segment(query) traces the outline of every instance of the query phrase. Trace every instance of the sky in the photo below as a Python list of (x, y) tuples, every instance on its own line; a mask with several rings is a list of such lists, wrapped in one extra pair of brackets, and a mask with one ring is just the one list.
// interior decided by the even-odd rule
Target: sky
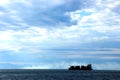
[(104, 69), (111, 70), (120, 70), (120, 14), (120, 0), (0, 0), (0, 68), (3, 69), (66, 69), (71, 65), (83, 65), (92, 64), (94, 69), (98, 69), (100, 70)]

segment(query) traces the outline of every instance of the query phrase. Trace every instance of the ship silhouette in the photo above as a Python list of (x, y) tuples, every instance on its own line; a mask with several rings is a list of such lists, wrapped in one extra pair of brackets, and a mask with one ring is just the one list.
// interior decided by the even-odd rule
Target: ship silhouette
[(89, 64), (86, 66), (83, 65), (79, 66), (71, 66), (70, 65), (69, 70), (93, 70), (92, 67), (92, 66), (93, 65)]

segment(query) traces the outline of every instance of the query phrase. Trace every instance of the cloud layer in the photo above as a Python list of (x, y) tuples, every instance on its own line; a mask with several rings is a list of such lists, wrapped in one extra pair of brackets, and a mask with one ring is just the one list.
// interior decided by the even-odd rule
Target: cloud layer
[[(119, 38), (120, 30), (120, 12), (119, 8), (120, 6), (120, 2), (119, 0), (113, 1), (115, 0), (108, 0), (104, 1), (100, 0), (93, 1), (95, 0), (65, 0), (51, 0), (48, 5), (48, 0), (19, 0), (21, 1), (16, 0), (12, 1), (8, 0), (3, 0), (5, 1), (1, 1), (0, 6), (0, 44), (0, 64), (4, 65), (0, 67), (1, 68), (52, 68), (54, 67), (49, 64), (53, 64), (56, 65), (56, 68), (61, 68), (59, 67), (65, 68), (70, 65), (71, 64), (75, 63), (80, 64), (85, 64), (90, 63), (94, 64), (96, 69), (103, 69), (96, 66), (100, 65), (98, 64), (103, 65), (113, 63), (117, 65), (118, 67), (120, 59), (119, 57), (120, 55), (119, 50), (120, 52), (120, 36)], [(109, 69), (116, 69), (114, 66)], [(55, 63), (61, 63), (60, 65)], [(41, 67), (41, 64), (45, 66)], [(65, 67), (61, 66), (66, 65)]]

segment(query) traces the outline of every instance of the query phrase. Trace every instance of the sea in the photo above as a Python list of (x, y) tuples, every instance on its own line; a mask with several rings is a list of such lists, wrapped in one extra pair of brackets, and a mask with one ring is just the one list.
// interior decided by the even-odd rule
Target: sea
[(120, 71), (114, 70), (93, 70), (89, 71), (85, 70), (81, 71), (83, 70), (71, 70), (59, 69), (61, 70), (57, 69), (45, 69), (39, 70), (41, 69), (32, 69), (34, 70), (30, 69), (1, 69), (0, 72), (0, 80), (120, 80)]

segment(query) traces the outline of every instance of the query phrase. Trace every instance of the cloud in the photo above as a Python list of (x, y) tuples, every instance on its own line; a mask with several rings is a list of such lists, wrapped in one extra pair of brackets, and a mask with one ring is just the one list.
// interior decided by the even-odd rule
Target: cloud
[[(44, 0), (35, 0), (37, 1), (31, 0), (30, 1), (24, 0), (19, 1), (17, 0), (12, 1), (6, 0), (5, 1), (5, 2), (0, 3), (2, 4), (6, 4), (7, 6), (0, 5), (5, 9), (6, 9), (7, 13), (4, 14), (2, 19), (2, 21), (6, 22), (7, 21), (9, 23), (15, 24), (19, 23), (23, 21), (28, 24), (35, 25), (45, 25), (47, 23), (54, 24), (52, 25), (59, 23), (57, 22), (61, 23), (64, 21), (61, 22), (62, 18), (60, 18), (60, 14), (62, 13), (61, 17), (65, 18), (63, 17), (65, 17), (62, 12), (61, 10), (59, 15), (57, 14), (60, 12), (57, 11), (56, 12), (53, 10), (53, 8), (63, 4), (66, 2), (63, 0), (51, 0), (51, 1), (48, 6), (48, 1), (46, 0), (42, 1)], [(57, 17), (58, 15), (60, 19), (60, 21)], [(57, 12), (58, 12), (58, 13), (55, 13)], [(56, 19), (56, 23), (55, 21)], [(19, 7), (20, 6), (22, 7)], [(2, 15), (2, 12), (1, 13)], [(65, 19), (64, 20), (65, 22)]]
[[(101, 70), (120, 70), (119, 66), (120, 66), (118, 63), (104, 63), (102, 64), (96, 64), (94, 65), (96, 69)], [(107, 67), (106, 68), (106, 66), (107, 66)]]
[(9, 0), (3, 0), (5, 1), (2, 0), (0, 4), (0, 6), (7, 6), (5, 5), (9, 4)]
[(52, 67), (46, 65), (42, 66), (44, 65), (40, 66), (42, 65), (34, 65), (30, 66), (26, 66), (21, 69), (51, 69)]
[(69, 63), (65, 62), (62, 62), (58, 63), (54, 63), (50, 64), (48, 63), (47, 65), (43, 63), (38, 65), (26, 66), (21, 69), (52, 69), (50, 68), (55, 69), (66, 69), (71, 65), (75, 65), (79, 64), (80, 66), (80, 63), (74, 62)]
[[(109, 39), (109, 40), (113, 38), (116, 39), (115, 36), (113, 37), (113, 34), (117, 36), (118, 36), (119, 32), (120, 32), (119, 29), (119, 25), (120, 21), (119, 18), (120, 16), (113, 11), (112, 8), (111, 8), (106, 5), (105, 3), (109, 3), (108, 4), (108, 5), (112, 3), (113, 2), (106, 1), (108, 2), (104, 1), (103, 2), (106, 2), (104, 3), (102, 4), (100, 4), (101, 2), (98, 3), (101, 5), (106, 6), (108, 7), (100, 7), (99, 10), (97, 7), (93, 6), (93, 8), (89, 7), (91, 8), (82, 9), (70, 12), (65, 13), (70, 16), (72, 21), (76, 21), (77, 23), (77, 24), (73, 26), (77, 27), (75, 28), (79, 30), (79, 32), (83, 30), (82, 29), (88, 33), (86, 36), (88, 36), (88, 39), (86, 40), (90, 41), (99, 40), (99, 41), (105, 39), (103, 40)], [(114, 3), (117, 3), (117, 1), (114, 1)], [(116, 6), (118, 5), (114, 5), (114, 7)], [(99, 1), (101, 0), (97, 0)], [(90, 39), (89, 37), (90, 35)], [(85, 37), (84, 39), (86, 39)], [(82, 35), (82, 32), (81, 33)]]
[[(109, 60), (113, 60), (111, 61), (116, 62), (119, 60), (119, 52), (120, 36), (119, 38), (120, 29), (119, 24), (120, 26), (120, 17), (118, 7), (119, 9), (119, 0), (114, 1), (112, 0), (108, 0), (104, 1), (100, 0), (93, 1), (93, 0), (88, 1), (86, 0), (65, 0), (51, 0), (48, 5), (48, 0), (19, 0), (21, 1), (16, 0), (12, 1), (8, 0), (4, 0), (4, 1), (0, 3), (0, 42), (1, 42), (0, 46), (1, 56), (4, 56), (1, 54), (5, 53), (13, 58), (16, 57), (18, 58), (18, 61), (23, 61), (19, 59), (23, 59), (27, 62), (53, 62), (56, 58), (56, 63), (54, 63), (57, 67), (58, 69), (57, 62), (62, 60), (63, 62), (59, 64), (59, 68), (63, 66), (63, 64), (67, 66), (73, 62), (79, 63), (79, 61), (83, 61), (83, 63), (89, 63), (88, 59), (89, 59), (94, 62), (92, 63), (103, 62), (109, 62)], [(26, 66), (25, 64), (25, 68), (52, 68), (53, 66), (49, 64), (42, 67), (38, 64), (32, 64), (34, 65)], [(3, 60), (4, 61), (8, 60), (6, 56)], [(56, 51), (55, 49), (59, 49), (61, 51)], [(14, 59), (8, 59), (12, 61)], [(65, 52), (65, 49), (69, 49), (67, 50)], [(67, 62), (68, 62), (70, 63), (68, 65)], [(28, 58), (24, 57), (28, 56)], [(65, 60), (66, 62), (65, 64), (64, 62)], [(52, 58), (55, 57), (55, 59)]]
[[(26, 25), (30, 27), (23, 30), (18, 30), (17, 32), (14, 30), (9, 30), (1, 31), (1, 36), (0, 34), (1, 39), (0, 39), (3, 43), (1, 44), (11, 46), (15, 46), (21, 49), (22, 48), (26, 48), (22, 46), (28, 46), (32, 45), (36, 48), (35, 46), (39, 46), (42, 45), (41, 48), (50, 48), (55, 47), (53, 48), (62, 46), (64, 47), (68, 45), (77, 45), (78, 43), (79, 47), (79, 48), (81, 47), (82, 49), (83, 45), (79, 45), (80, 44), (84, 43), (84, 45), (88, 45), (89, 46), (88, 42), (92, 44), (89, 45), (94, 45), (91, 43), (93, 43), (96, 42), (96, 43), (102, 41), (107, 41), (111, 39), (111, 35), (105, 35), (107, 36), (102, 35), (98, 36), (94, 35), (94, 33), (91, 34), (91, 31), (89, 29), (76, 26), (67, 27), (55, 29), (50, 29), (50, 30), (46, 28), (42, 28), (37, 26), (34, 26)], [(91, 29), (92, 29), (99, 30), (92, 27)], [(117, 39), (119, 39), (119, 36), (118, 38), (114, 38), (114, 40)], [(78, 48), (78, 46), (77, 46), (73, 48)], [(114, 31), (113, 28), (112, 30)], [(117, 30), (116, 28), (115, 30)], [(105, 46), (104, 44), (103, 46)], [(69, 46), (68, 48), (70, 48)], [(64, 45), (65, 44), (67, 45)], [(52, 46), (49, 46), (50, 45)]]
[[(35, 0), (37, 1), (31, 0), (19, 0), (21, 1), (16, 0), (12, 1), (8, 0), (4, 0), (7, 1), (0, 4), (5, 4), (6, 2), (7, 6), (0, 5), (5, 9), (6, 9), (7, 12), (6, 13), (3, 19), (3, 21), (14, 24), (17, 25), (17, 23), (19, 23), (23, 21), (24, 22), (28, 24), (36, 26), (43, 25), (44, 27), (47, 26), (52, 27), (58, 25), (56, 26), (61, 25), (70, 25), (75, 23), (73, 21), (73, 23), (68, 19), (70, 19), (69, 16), (65, 15), (65, 12), (68, 11), (72, 11), (76, 10), (80, 8), (84, 8), (82, 7), (86, 5), (81, 3), (88, 3), (88, 1), (84, 0), (83, 2), (78, 0), (78, 1), (69, 0), (63, 1), (65, 0), (51, 0), (51, 2), (49, 2), (49, 5), (47, 0)], [(76, 6), (73, 5), (76, 4)], [(72, 6), (74, 7), (71, 7)]]
[[(31, 64), (17, 63), (13, 63), (7, 62), (9, 63), (3, 62), (0, 63), (1, 64), (0, 67), (1, 68), (9, 69), (10, 67), (6, 66), (8, 65), (12, 67), (11, 68), (15, 69), (13, 68), (20, 69), (52, 69), (50, 68), (55, 69), (68, 69), (69, 66), (74, 65), (88, 65), (86, 63), (74, 62), (68, 62), (70, 63), (66, 62), (54, 63), (50, 64), (48, 63), (34, 64), (33, 63)], [(118, 63), (103, 63), (99, 64), (92, 64), (93, 69), (98, 70), (119, 70), (119, 66), (120, 66)]]
[[(69, 63), (65, 62), (60, 62), (62, 63), (55, 63), (47, 65), (41, 64), (43, 65), (35, 65), (22, 67), (22, 69), (52, 69), (50, 68), (55, 69), (67, 69), (70, 67), (68, 66), (75, 65), (88, 65), (85, 63), (73, 62)], [(92, 64), (93, 68), (93, 69), (98, 70), (119, 70), (119, 67), (120, 65), (116, 63), (105, 63), (103, 64)], [(106, 66), (107, 64), (107, 68)]]

